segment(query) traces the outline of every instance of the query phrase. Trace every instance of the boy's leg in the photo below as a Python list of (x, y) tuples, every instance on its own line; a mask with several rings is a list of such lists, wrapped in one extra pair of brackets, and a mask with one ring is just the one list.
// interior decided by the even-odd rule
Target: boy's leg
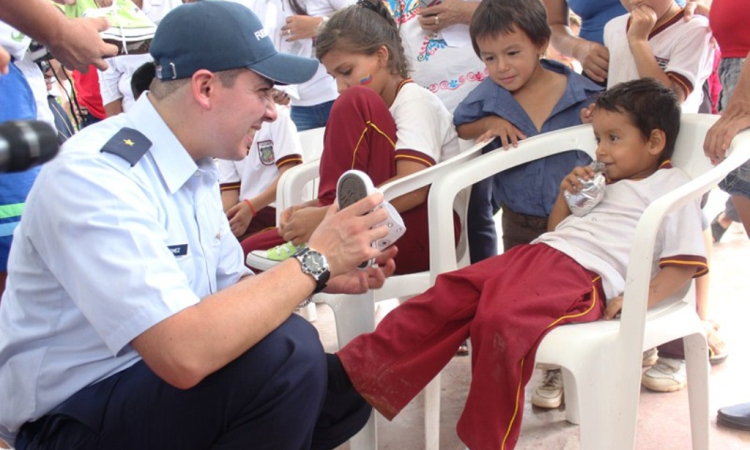
[(468, 337), (470, 324), (486, 281), (502, 272), (505, 264), (513, 256), (511, 252), (451, 273), (439, 275), (433, 288), (407, 301), (391, 312), (380, 323), (375, 332), (357, 337), (337, 353), (346, 372), (357, 391), (382, 414), (390, 420), (451, 360), (457, 349)]
[(396, 124), (383, 99), (373, 90), (366, 87), (358, 86), (349, 88), (342, 93), (334, 103), (329, 117), (324, 139), (324, 148), (320, 163), (320, 181), (318, 198), (321, 204), (326, 205), (332, 204), (336, 194), (336, 186), (339, 178), (346, 170), (357, 169), (368, 174), (376, 187), (396, 175), (395, 154)]
[(316, 420), (325, 398), (327, 374), (324, 354), (316, 330), (303, 319), (294, 315), (277, 329), (233, 362), (206, 378), (192, 389), (180, 390), (165, 383), (153, 373), (143, 361), (122, 372), (80, 391), (47, 416), (22, 428), (18, 449), (171, 449), (191, 450), (220, 449), (309, 449)]
[(602, 317), (604, 303), (599, 276), (583, 268), (569, 257), (545, 245), (517, 246), (512, 252), (514, 262), (495, 269), (504, 275), (494, 277), (484, 284), (482, 295), (470, 328), (472, 347), (472, 381), (465, 408), (457, 427), (458, 435), (470, 448), (478, 450), (503, 448), (512, 449), (518, 439), (524, 404), (524, 388), (533, 373), (536, 349), (542, 337), (555, 326), (568, 323), (593, 321)]

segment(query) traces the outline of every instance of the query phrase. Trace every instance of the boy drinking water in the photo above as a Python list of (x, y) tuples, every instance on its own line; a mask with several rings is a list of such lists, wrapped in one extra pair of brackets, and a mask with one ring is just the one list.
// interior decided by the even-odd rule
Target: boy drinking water
[[(562, 192), (576, 193), (593, 174), (588, 167), (577, 167), (564, 177), (549, 220), (552, 230), (528, 245), (522, 245), (490, 259), (438, 277), (433, 288), (401, 305), (386, 316), (373, 333), (360, 336), (329, 358), (329, 382), (344, 387), (350, 385), (386, 418), (391, 419), (450, 361), (458, 346), (469, 337), (473, 345), (472, 381), (465, 407), (456, 429), (460, 438), (471, 450), (513, 449), (519, 436), (524, 400), (524, 386), (532, 375), (537, 344), (547, 331), (561, 324), (614, 318), (621, 308), (630, 248), (639, 218), (651, 202), (688, 181), (687, 174), (669, 164), (679, 129), (681, 108), (673, 92), (651, 78), (621, 84), (599, 96), (593, 114), (593, 129), (597, 141), (596, 160), (604, 164), (608, 181), (601, 201), (582, 217), (572, 215)], [(648, 303), (652, 307), (682, 288), (691, 278), (706, 274), (705, 249), (701, 236), (699, 205), (697, 200), (665, 216), (658, 233), (654, 260), (659, 262), (651, 281)]]

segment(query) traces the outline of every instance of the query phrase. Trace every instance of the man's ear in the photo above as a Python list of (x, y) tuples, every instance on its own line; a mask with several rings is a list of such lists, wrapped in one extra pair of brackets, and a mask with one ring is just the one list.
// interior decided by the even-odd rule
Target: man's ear
[(205, 69), (201, 69), (194, 73), (191, 78), (191, 92), (194, 99), (203, 109), (210, 109), (211, 107), (216, 88), (216, 84), (218, 80), (215, 74)]
[(648, 141), (649, 145), (649, 153), (655, 156), (660, 155), (664, 150), (666, 146), (666, 134), (663, 130), (659, 129), (652, 130)]

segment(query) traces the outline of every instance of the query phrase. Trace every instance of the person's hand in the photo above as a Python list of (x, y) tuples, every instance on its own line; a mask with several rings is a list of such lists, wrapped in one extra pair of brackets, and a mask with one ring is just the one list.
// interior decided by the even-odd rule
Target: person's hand
[(271, 96), (274, 102), (279, 105), (285, 106), (290, 103), (290, 98), (288, 94), (275, 88), (271, 90)]
[(294, 213), (304, 208), (309, 207), (309, 205), (302, 204), (298, 204), (287, 208), (280, 214), (279, 219), (279, 228), (280, 230), (285, 227)]
[(321, 252), (327, 259), (332, 277), (348, 272), (364, 261), (379, 257), (381, 252), (372, 246), (371, 243), (388, 235), (388, 229), (385, 224), (376, 226), (387, 219), (387, 213), (384, 207), (374, 211), (372, 210), (384, 200), (381, 193), (377, 192), (366, 197), (343, 210), (339, 211), (335, 203), (327, 208), (327, 212), (323, 220), (313, 233), (308, 242), (309, 247)]
[(279, 234), (286, 241), (290, 241), (295, 245), (299, 245), (303, 244), (309, 240), (311, 235), (321, 222), (326, 215), (327, 207), (307, 207), (298, 210), (291, 215), (284, 225), (280, 227)]
[(357, 294), (361, 294), (371, 289), (378, 289), (384, 284), (385, 280), (388, 276), (392, 275), (395, 270), (394, 258), (397, 253), (397, 249), (394, 245), (383, 251), (375, 260), (375, 264), (370, 265), (365, 269), (354, 269), (344, 274), (335, 277), (329, 280), (325, 292), (330, 293)]
[(631, 10), (630, 21), (630, 27), (627, 32), (628, 41), (631, 43), (639, 41), (647, 41), (649, 34), (652, 30), (658, 18), (656, 12), (650, 7), (646, 5), (641, 5)]
[(597, 174), (588, 166), (580, 166), (574, 168), (573, 171), (564, 177), (560, 185), (560, 192), (561, 194), (566, 191), (573, 195), (583, 188), (581, 180), (587, 181), (594, 177)]
[(419, 16), (418, 20), (422, 29), (429, 31), (437, 32), (449, 25), (460, 23), (468, 24), (474, 9), (469, 3), (462, 0), (444, 0), (443, 2), (418, 11)]
[(723, 111), (719, 119), (709, 130), (704, 141), (704, 153), (710, 160), (714, 166), (725, 159), (726, 153), (733, 138), (741, 131), (750, 127), (750, 99), (744, 100), (737, 97), (737, 91), (734, 96), (727, 109)]
[(10, 54), (1, 47), (0, 48), (0, 73), (3, 74), (8, 74), (9, 70), (10, 58)]
[(87, 73), (90, 63), (101, 70), (106, 70), (108, 66), (103, 58), (117, 55), (119, 49), (114, 45), (105, 43), (99, 35), (99, 31), (106, 30), (110, 26), (106, 18), (80, 18), (67, 20), (66, 25), (59, 32), (58, 37), (48, 42), (43, 43), (57, 60), (61, 62), (66, 68), (77, 70), (83, 73)]
[(683, 18), (686, 22), (692, 19), (694, 15), (700, 15), (708, 17), (710, 12), (710, 6), (705, 5), (702, 1), (698, 0), (690, 0), (686, 2), (683, 13)]
[(253, 216), (252, 211), (249, 206), (245, 202), (241, 202), (231, 207), (226, 213), (226, 216), (229, 222), (230, 228), (234, 236), (239, 237), (244, 234), (252, 220)]
[(499, 137), (500, 140), (504, 149), (507, 150), (511, 147), (509, 146), (518, 147), (518, 141), (526, 138), (526, 136), (508, 121), (497, 116), (487, 117), (488, 130), (486, 131), (476, 139), (477, 143), (489, 141), (495, 137)]
[(617, 317), (621, 311), (623, 299), (622, 294), (610, 300), (605, 309), (603, 316), (604, 320), (611, 320)]
[(302, 39), (312, 38), (317, 36), (318, 27), (322, 21), (321, 17), (297, 15), (286, 17), (286, 23), (281, 29), (282, 36), (288, 43)]
[(609, 54), (608, 48), (599, 43), (583, 39), (579, 39), (573, 50), (573, 57), (581, 63), (584, 73), (596, 82), (604, 82), (608, 76)]
[(591, 103), (588, 107), (585, 107), (581, 109), (580, 114), (580, 119), (582, 123), (583, 124), (587, 124), (592, 122), (592, 117), (595, 107), (595, 103)]

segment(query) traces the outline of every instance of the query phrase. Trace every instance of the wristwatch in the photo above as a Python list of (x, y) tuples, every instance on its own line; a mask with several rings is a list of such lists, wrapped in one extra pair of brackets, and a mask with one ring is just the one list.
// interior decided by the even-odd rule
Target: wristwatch
[(313, 294), (319, 293), (325, 288), (330, 276), (330, 271), (328, 263), (324, 255), (317, 251), (308, 247), (304, 247), (296, 252), (293, 256), (300, 262), (302, 272), (312, 277), (316, 282), (316, 286)]

